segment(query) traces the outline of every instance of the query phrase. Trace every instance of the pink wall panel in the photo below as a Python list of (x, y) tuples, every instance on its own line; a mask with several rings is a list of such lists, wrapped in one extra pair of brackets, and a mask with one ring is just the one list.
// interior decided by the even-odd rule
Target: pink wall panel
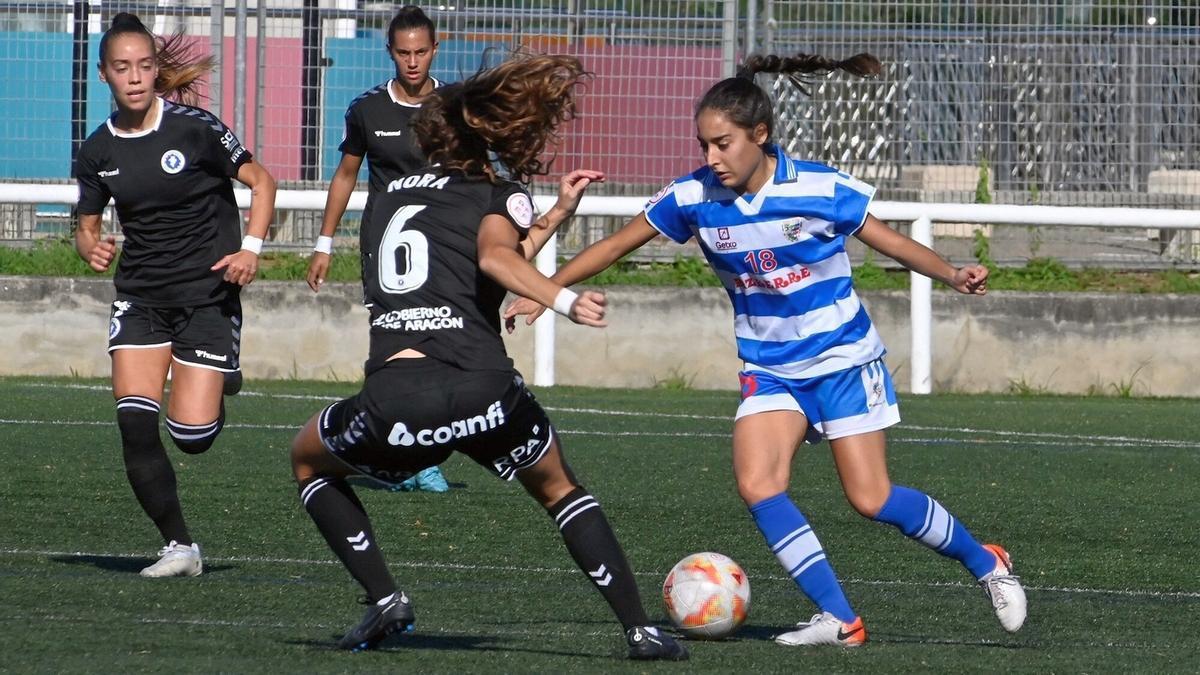
[[(267, 38), (262, 136), (261, 140), (255, 137), (256, 122), (257, 68), (257, 40), (251, 37), (247, 42), (246, 93), (245, 129), (235, 130), (241, 140), (255, 154), (258, 161), (270, 170), (277, 180), (296, 180), (300, 178), (300, 125), (301, 41), (297, 38)], [(233, 57), (236, 47), (233, 37), (226, 37), (224, 43), (225, 52), (228, 56), (222, 65), (222, 119), (229, 125), (234, 124), (234, 103), (235, 67)]]
[[(699, 166), (702, 161), (695, 141), (692, 114), (694, 103), (720, 76), (719, 50), (687, 47), (582, 45), (572, 50), (596, 76), (580, 99), (580, 116), (565, 129), (554, 168), (555, 176), (578, 166), (603, 170), (615, 181), (660, 185)], [(268, 38), (262, 138), (255, 138), (256, 39), (247, 40), (247, 92), (246, 129), (234, 129), (245, 144), (279, 180), (299, 180), (301, 45), (299, 38)], [(234, 124), (234, 39), (225, 38), (226, 61), (221, 64), (223, 104), (220, 116), (229, 126)], [(197, 50), (207, 50), (207, 39), (195, 38)]]
[(680, 47), (611, 46), (579, 49), (575, 52), (596, 76), (580, 101), (580, 115), (565, 131), (556, 174), (582, 165), (604, 170), (613, 181), (663, 184), (701, 164), (692, 118), (694, 102), (720, 77), (720, 55), (718, 50)]

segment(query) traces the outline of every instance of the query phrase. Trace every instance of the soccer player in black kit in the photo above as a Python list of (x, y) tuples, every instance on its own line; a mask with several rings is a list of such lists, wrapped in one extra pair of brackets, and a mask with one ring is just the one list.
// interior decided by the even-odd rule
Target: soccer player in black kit
[[(175, 474), (160, 438), (158, 420), (168, 371), (173, 372), (166, 427), (175, 445), (188, 454), (202, 453), (210, 447), (224, 425), (223, 392), (226, 376), (239, 376), (239, 350), (242, 321), (239, 291), (256, 277), (259, 251), (274, 211), (275, 181), (221, 121), (205, 110), (165, 98), (192, 99), (196, 81), (213, 66), (211, 59), (189, 61), (180, 35), (161, 40), (150, 33), (135, 15), (118, 13), (100, 41), (99, 77), (109, 85), (117, 111), (82, 144), (75, 161), (80, 193), (75, 244), (79, 255), (96, 271), (106, 271), (117, 255), (115, 236), (101, 236), (101, 213), (112, 197), (125, 238), (115, 276), (116, 297), (111, 310), (108, 350), (112, 359), (112, 382), (127, 478), (140, 504), (165, 541), (158, 561), (140, 572), (145, 577), (196, 576), (202, 572), (201, 551), (190, 535), (179, 503)], [(234, 198), (231, 177), (252, 188), (252, 200), (246, 237), (241, 239), (241, 217)]]
[(686, 659), (686, 648), (648, 623), (632, 570), (596, 499), (579, 483), (565, 461), (555, 428), (513, 367), (501, 340), (499, 312), (506, 290), (540, 300), (581, 325), (604, 326), (605, 296), (590, 290), (578, 295), (553, 283), (528, 262), (556, 229), (574, 211), (589, 182), (604, 179), (600, 172), (576, 170), (561, 179), (557, 204), (536, 222), (530, 196), (521, 185), (495, 176), (489, 151), (521, 182), (549, 170), (539, 157), (560, 124), (574, 117), (573, 91), (587, 75), (575, 57), (514, 55), (508, 62), (432, 92), (412, 126), (434, 166), (396, 180), (387, 193), (379, 195), (363, 236), (376, 264), (363, 271), (370, 305), (370, 351), (362, 391), (321, 411), (304, 426), (293, 441), (292, 462), (302, 504), (333, 551), (366, 592), (369, 607), (363, 620), (338, 642), (340, 649), (371, 649), (391, 632), (412, 630), (414, 607), (390, 575), (366, 512), (346, 478), (359, 473), (389, 484), (445, 460), (454, 450), (465, 454), (499, 478), (518, 481), (554, 520), (571, 555), (613, 610), (624, 629), (631, 659)]
[[(369, 178), (367, 198), (361, 222), (367, 223), (378, 195), (385, 193), (391, 182), (425, 166), (427, 161), (409, 126), (425, 97), (443, 83), (431, 77), (430, 72), (438, 47), (435, 25), (420, 7), (409, 5), (397, 10), (387, 29), (387, 51), (395, 66), (395, 77), (361, 94), (351, 102), (345, 115), (344, 137), (339, 146), (342, 157), (331, 180), (323, 215), (321, 231), (310, 259), (306, 279), (313, 291), (318, 292), (327, 275), (331, 257), (333, 237), (346, 209), (365, 156), (368, 166)], [(438, 466), (432, 466), (400, 484), (398, 488), (440, 492), (448, 491), (448, 485)], [(364, 267), (370, 265), (372, 252), (362, 246), (361, 253)]]

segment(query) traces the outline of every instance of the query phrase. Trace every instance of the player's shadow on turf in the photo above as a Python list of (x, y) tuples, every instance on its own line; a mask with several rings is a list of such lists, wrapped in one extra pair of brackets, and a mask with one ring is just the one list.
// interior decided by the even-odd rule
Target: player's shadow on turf
[[(510, 646), (506, 644), (511, 638), (501, 635), (418, 634), (393, 635), (383, 641), (376, 649), (365, 653), (380, 652), (408, 652), (420, 650), (518, 652), (545, 655), (595, 659), (600, 658), (609, 659), (612, 655), (604, 654), (591, 654), (567, 651)], [(336, 651), (334, 644), (340, 635), (331, 635), (329, 641), (307, 640), (286, 640), (287, 644), (305, 646), (326, 651)]]
[[(62, 555), (49, 557), (51, 561), (71, 565), (89, 565), (103, 570), (130, 573), (137, 573), (154, 562), (154, 558), (135, 558), (111, 556), (89, 555)], [(205, 573), (217, 572), (234, 569), (232, 565), (221, 565), (205, 564), (204, 569)]]
[[(745, 640), (750, 641), (771, 640), (774, 636), (794, 629), (794, 627), (781, 627), (765, 625), (749, 624), (744, 624), (731, 636), (727, 639), (732, 641)], [(704, 640), (693, 639), (684, 637), (687, 642), (703, 642)], [(664, 622), (660, 625), (670, 625)]]

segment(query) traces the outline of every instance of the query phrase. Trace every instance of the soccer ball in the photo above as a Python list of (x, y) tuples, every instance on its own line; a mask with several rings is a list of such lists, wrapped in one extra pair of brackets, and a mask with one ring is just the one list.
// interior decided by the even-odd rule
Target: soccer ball
[(728, 556), (712, 552), (702, 552), (687, 556), (675, 565), (667, 576), (663, 586), (663, 598), (668, 616), (676, 628), (690, 638), (715, 640), (724, 638), (734, 633), (747, 618), (750, 601), (750, 588), (748, 579), (742, 568)]

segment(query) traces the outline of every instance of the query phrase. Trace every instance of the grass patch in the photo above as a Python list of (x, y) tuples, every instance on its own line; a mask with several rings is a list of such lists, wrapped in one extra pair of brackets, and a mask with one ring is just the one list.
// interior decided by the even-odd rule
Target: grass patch
[(862, 650), (784, 649), (769, 639), (814, 612), (764, 544), (738, 497), (729, 468), (730, 421), (739, 401), (737, 391), (553, 388), (536, 391), (562, 437), (570, 466), (602, 504), (628, 555), (651, 620), (664, 620), (659, 588), (668, 569), (687, 553), (711, 549), (734, 557), (748, 573), (753, 591), (749, 622), (729, 641), (689, 643), (693, 658), (686, 666), (624, 662), (624, 641), (609, 609), (564, 549), (552, 520), (514, 483), (504, 483), (457, 454), (443, 467), (453, 488), (445, 494), (387, 492), (355, 483), (396, 579), (415, 602), (416, 633), (387, 641), (379, 653), (334, 652), (330, 644), (362, 616), (358, 588), (332, 555), (300, 505), (288, 469), (288, 448), (294, 430), (331, 399), (357, 391), (357, 383), (253, 382), (227, 402), (229, 423), (212, 449), (195, 457), (169, 449), (189, 527), (205, 553), (205, 573), (194, 579), (146, 580), (136, 575), (161, 544), (126, 483), (107, 380), (0, 378), (0, 433), (12, 458), (0, 486), (0, 670), (58, 672), (214, 672), (692, 673), (971, 672), (1000, 669), (1006, 672), (1192, 672), (1200, 646), (1200, 587), (1191, 555), (1200, 544), (1191, 509), (1200, 475), (1200, 427), (1194, 400), (946, 395), (903, 397), (904, 423), (888, 431), (892, 478), (930, 492), (982, 540), (1006, 545), (1028, 590), (1030, 618), (1017, 635), (1001, 630), (984, 595), (960, 565), (854, 513), (846, 504), (827, 445), (807, 446), (797, 454), (790, 493), (816, 529), (854, 607), (867, 623), (871, 641)]
[(64, 238), (39, 241), (30, 247), (16, 248), (0, 245), (0, 271), (7, 275), (26, 276), (57, 276), (74, 277), (95, 275), (112, 276), (115, 266), (111, 266), (108, 272), (102, 274), (94, 272), (78, 255), (74, 247), (73, 241)]

